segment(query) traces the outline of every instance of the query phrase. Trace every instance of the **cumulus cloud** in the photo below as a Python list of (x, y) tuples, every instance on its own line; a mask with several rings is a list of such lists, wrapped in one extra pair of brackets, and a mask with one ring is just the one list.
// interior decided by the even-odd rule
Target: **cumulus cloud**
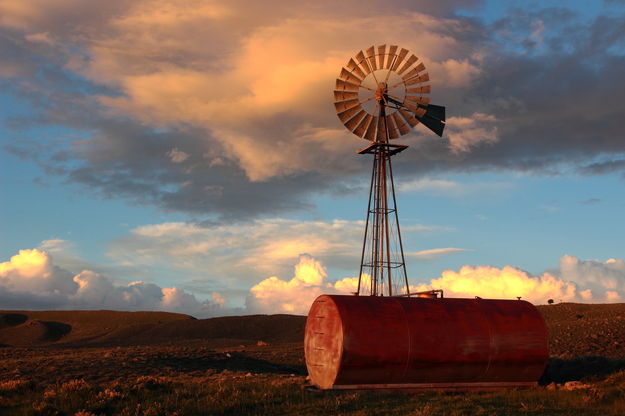
[(345, 278), (334, 283), (325, 281), (328, 275), (326, 270), (320, 262), (309, 256), (303, 254), (295, 268), (295, 274), (293, 278), (287, 281), (274, 276), (267, 278), (252, 287), (246, 300), (246, 307), (249, 312), (306, 314), (315, 298), (322, 294), (335, 293), (348, 294), (354, 291), (357, 285), (357, 278)]
[(498, 141), (497, 133), (496, 120), (494, 116), (480, 113), (475, 113), (470, 117), (450, 117), (447, 121), (446, 126), (447, 130), (446, 134), (449, 139), (451, 151), (456, 154), (469, 152), (474, 147), (481, 144), (492, 144)]
[(593, 260), (584, 261), (569, 255), (561, 257), (559, 268), (538, 276), (533, 276), (518, 268), (511, 266), (500, 268), (489, 266), (464, 266), (457, 271), (451, 270), (444, 271), (439, 278), (433, 279), (428, 284), (418, 285), (412, 289), (417, 290), (443, 289), (447, 296), (457, 296), (466, 297), (479, 296), (485, 298), (515, 298), (519, 296), (526, 300), (536, 303), (545, 303), (549, 299), (561, 301), (594, 302), (615, 302), (622, 301), (625, 290), (625, 261), (618, 259), (610, 259), (604, 262)]
[[(76, 274), (55, 265), (50, 254), (37, 249), (22, 250), (8, 261), (0, 264), (0, 303), (4, 308), (25, 309), (99, 309), (175, 311), (201, 317), (239, 313), (281, 313), (306, 314), (313, 300), (321, 294), (351, 294), (357, 290), (358, 277), (331, 278), (322, 263), (309, 255), (300, 255), (291, 279), (286, 280), (274, 275), (246, 288), (245, 308), (233, 309), (226, 306), (227, 301), (220, 292), (212, 292), (207, 300), (198, 300), (194, 294), (177, 287), (161, 287), (151, 282), (137, 281), (126, 284), (118, 284), (106, 276), (91, 270), (84, 270)], [(458, 270), (445, 270), (441, 275), (428, 283), (410, 286), (412, 292), (443, 288), (446, 297), (473, 297), (509, 299), (520, 297), (533, 303), (544, 304), (547, 300), (583, 302), (622, 302), (625, 296), (625, 262), (620, 259), (611, 259), (604, 262), (593, 260), (585, 261), (569, 255), (562, 257), (558, 269), (535, 276), (513, 266), (498, 267), (465, 265)], [(449, 249), (424, 250), (427, 256), (436, 256)], [(369, 283), (369, 276), (363, 274), (365, 294)]]
[(84, 270), (75, 275), (67, 270), (55, 265), (50, 254), (37, 248), (30, 250), (21, 250), (8, 261), (0, 264), (0, 303), (4, 307), (30, 309), (107, 309), (130, 310), (159, 310), (181, 312), (203, 317), (223, 313), (224, 301), (220, 294), (214, 293), (212, 299), (200, 301), (193, 295), (177, 287), (163, 288), (153, 283), (138, 281), (123, 285), (115, 284), (112, 280), (105, 276), (90, 270)]
[[(609, 260), (603, 263), (596, 261), (583, 261), (572, 256), (564, 256), (561, 260), (559, 270), (552, 273), (546, 272), (539, 276), (534, 276), (516, 267), (510, 266), (499, 268), (491, 266), (474, 266), (466, 265), (457, 270), (445, 270), (440, 277), (433, 279), (428, 283), (411, 286), (411, 292), (443, 289), (446, 297), (475, 297), (502, 299), (512, 299), (521, 298), (537, 304), (545, 304), (548, 300), (580, 302), (620, 302), (625, 294), (625, 263), (621, 260)], [(293, 278), (287, 281), (273, 275), (250, 288), (246, 303), (247, 310), (253, 312), (276, 312), (306, 314), (313, 300), (321, 294), (350, 294), (356, 291), (358, 282), (357, 277), (346, 277), (336, 281), (328, 278), (327, 271), (319, 261), (309, 256), (301, 256)], [(370, 276), (363, 275), (363, 281), (366, 286)], [(428, 250), (437, 254), (441, 249)]]
[(625, 262), (621, 259), (609, 259), (604, 262), (596, 260), (588, 260), (584, 261), (576, 257), (570, 255), (566, 255), (561, 258), (559, 267), (558, 274), (561, 279), (573, 281), (582, 286), (588, 291), (589, 298), (611, 302), (622, 300), (622, 296), (625, 295)]
[(547, 299), (551, 298), (563, 301), (577, 300), (577, 287), (574, 283), (561, 280), (547, 273), (537, 277), (515, 267), (507, 266), (500, 268), (489, 266), (471, 266), (467, 265), (457, 271), (449, 270), (444, 271), (439, 278), (431, 280), (429, 284), (416, 286), (415, 290), (443, 289), (447, 297), (469, 297), (478, 296), (484, 298), (514, 299), (519, 296), (526, 300), (536, 303), (546, 303)]

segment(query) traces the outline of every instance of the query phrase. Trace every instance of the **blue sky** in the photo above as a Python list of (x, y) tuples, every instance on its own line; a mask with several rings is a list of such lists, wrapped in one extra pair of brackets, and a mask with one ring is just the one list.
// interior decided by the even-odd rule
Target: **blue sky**
[[(334, 114), (331, 90), (341, 67), (361, 48), (386, 42), (406, 47), (421, 57), (432, 79), (432, 102), (447, 106), (448, 128), (441, 140), (419, 125), (414, 133), (399, 140), (411, 146), (394, 160), (400, 214), (411, 284), (422, 288), (442, 288), (459, 296), (515, 297), (517, 293), (538, 303), (549, 298), (591, 302), (620, 301), (625, 296), (624, 209), (625, 142), (622, 137), (625, 90), (620, 76), (625, 70), (625, 5), (622, 1), (590, 2), (438, 2), (363, 2), (355, 15), (347, 3), (336, 11), (330, 2), (296, 7), (276, 1), (261, 10), (239, 2), (204, 2), (194, 10), (179, 1), (110, 2), (95, 8), (74, 0), (60, 3), (7, 1), (0, 5), (0, 157), (2, 172), (0, 179), (0, 307), (167, 309), (202, 315), (261, 312), (305, 312), (312, 297), (325, 291), (341, 291), (357, 273), (370, 160), (354, 153), (366, 143), (345, 130)], [(476, 284), (470, 293), (456, 288), (468, 278)]]

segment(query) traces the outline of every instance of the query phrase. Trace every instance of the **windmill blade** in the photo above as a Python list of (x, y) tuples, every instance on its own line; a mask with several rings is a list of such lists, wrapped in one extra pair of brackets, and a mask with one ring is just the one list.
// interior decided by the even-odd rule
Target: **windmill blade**
[(386, 69), (390, 69), (396, 56), (396, 51), (398, 47), (397, 45), (392, 45), (389, 47), (388, 58), (388, 59), (384, 68)]
[(406, 95), (405, 100), (408, 101), (422, 105), (426, 106), (429, 104), (431, 99), (428, 97), (416, 96)]
[(358, 85), (360, 85), (362, 81), (362, 79), (358, 78), (345, 68), (342, 68), (341, 72), (339, 76), (342, 79), (348, 82)]
[[(340, 112), (337, 114), (339, 118), (343, 123), (347, 122), (350, 118), (363, 109), (361, 105), (357, 105), (357, 106), (352, 107)], [(335, 105), (336, 107), (336, 102)]]
[[(411, 132), (412, 128), (421, 123), (441, 137), (445, 127), (445, 107), (430, 104), (431, 87), (424, 63), (420, 62), (417, 56), (398, 45), (373, 45), (366, 49), (358, 51), (341, 70), (334, 89), (335, 106), (338, 117), (345, 126), (357, 136), (376, 142), (388, 142)], [(363, 81), (372, 78), (376, 85), (363, 85)], [(374, 111), (367, 103), (373, 100), (377, 104)], [(380, 106), (386, 107), (390, 114), (383, 112)], [(385, 70), (384, 74), (374, 72)], [(394, 88), (402, 89), (398, 93)], [(389, 82), (392, 71), (393, 79)], [(368, 98), (362, 99), (364, 93)]]
[(429, 75), (430, 74), (426, 73), (424, 74), (404, 81), (406, 86), (414, 85), (420, 83), (428, 82), (429, 80)]
[(364, 118), (361, 121), (353, 132), (353, 133), (362, 138), (365, 134), (373, 118), (370, 114), (366, 114)]
[(377, 70), (377, 65), (375, 59), (375, 50), (374, 46), (372, 46), (366, 50), (366, 54), (368, 62), (372, 70), (373, 71)]
[(343, 124), (351, 131), (353, 131), (358, 125), (366, 113), (364, 110), (360, 110), (359, 112), (345, 123)]
[(357, 99), (346, 100), (348, 101), (335, 102), (334, 104), (336, 108), (337, 113), (344, 112), (344, 111), (360, 105), (359, 99), (355, 98)]
[(338, 91), (334, 90), (334, 96), (336, 101), (341, 101), (351, 99), (358, 98), (359, 94), (357, 91)]
[(372, 119), (368, 127), (364, 136), (365, 139), (372, 141), (374, 141), (376, 136), (376, 130), (378, 122), (379, 117), (377, 116), (372, 116)]
[(405, 80), (406, 80), (418, 75), (421, 71), (425, 70), (425, 66), (423, 63), (419, 63), (417, 66), (403, 76), (401, 77)]
[(382, 46), (378, 46), (378, 61), (379, 59), (378, 66), (381, 70), (382, 69), (385, 67), (385, 57), (386, 45), (380, 45)]
[(407, 124), (405, 120), (399, 115), (399, 112), (395, 112), (390, 116), (394, 119), (395, 125), (400, 132), (401, 135), (405, 135), (409, 133), (410, 129)]
[(402, 105), (411, 112), (415, 114), (416, 115), (421, 116), (425, 115), (426, 110), (423, 108), (415, 104), (408, 102), (404, 102)]
[(410, 112), (402, 108), (398, 110), (399, 112), (406, 121), (413, 127), (415, 127), (419, 122)]
[(411, 55), (401, 68), (401, 69), (397, 71), (399, 75), (402, 75), (412, 64), (418, 60), (418, 59), (414, 54), (412, 55)]
[(353, 59), (350, 59), (350, 60), (347, 65), (348, 69), (358, 77), (361, 79), (363, 79), (367, 76)]
[(429, 86), (425, 86), (409, 88), (406, 91), (406, 93), (411, 94), (429, 94), (431, 91), (431, 86), (427, 85)]
[(389, 139), (394, 139), (399, 138), (401, 134), (398, 130), (393, 117), (387, 114), (386, 119), (386, 124), (389, 134)]
[[(442, 137), (443, 132), (445, 125), (445, 108), (440, 106), (430, 105), (426, 110), (425, 114), (421, 117), (417, 116), (419, 120), (427, 127), (436, 134)], [(442, 115), (442, 119), (434, 117), (434, 114), (438, 116)], [(429, 107), (433, 107), (431, 111)]]
[(406, 55), (407, 55), (409, 51), (406, 49), (402, 48), (391, 68), (391, 70), (396, 71), (398, 67), (404, 59)]
[(365, 56), (362, 50), (356, 56), (356, 61), (357, 59), (359, 65), (364, 72), (366, 74), (370, 74), (371, 70), (368, 64)]
[(359, 85), (348, 82), (341, 79), (336, 79), (336, 82), (335, 89), (338, 90), (359, 91)]

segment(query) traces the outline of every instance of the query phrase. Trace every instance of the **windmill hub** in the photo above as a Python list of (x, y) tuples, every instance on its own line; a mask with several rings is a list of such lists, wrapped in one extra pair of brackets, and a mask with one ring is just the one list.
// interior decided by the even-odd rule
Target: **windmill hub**
[(375, 97), (378, 104), (379, 105), (387, 100), (388, 97), (386, 96), (388, 88), (387, 89), (387, 84), (384, 82), (382, 82), (378, 84), (378, 88), (375, 93)]

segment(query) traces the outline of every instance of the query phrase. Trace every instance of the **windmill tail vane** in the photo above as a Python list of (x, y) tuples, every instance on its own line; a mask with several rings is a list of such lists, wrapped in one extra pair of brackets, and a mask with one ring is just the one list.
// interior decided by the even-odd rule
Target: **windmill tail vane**
[(431, 104), (428, 95), (431, 91), (428, 74), (423, 63), (406, 49), (394, 45), (373, 46), (356, 54), (341, 71), (336, 83), (334, 93), (337, 115), (346, 128), (359, 137), (372, 142), (366, 147), (358, 151), (359, 154), (373, 154), (373, 164), (358, 283), (356, 295), (365, 294), (376, 296), (411, 296), (410, 292), (398, 214), (391, 158), (409, 146), (391, 143), (391, 141), (407, 134), (420, 123), (441, 137), (445, 126), (445, 107)]

